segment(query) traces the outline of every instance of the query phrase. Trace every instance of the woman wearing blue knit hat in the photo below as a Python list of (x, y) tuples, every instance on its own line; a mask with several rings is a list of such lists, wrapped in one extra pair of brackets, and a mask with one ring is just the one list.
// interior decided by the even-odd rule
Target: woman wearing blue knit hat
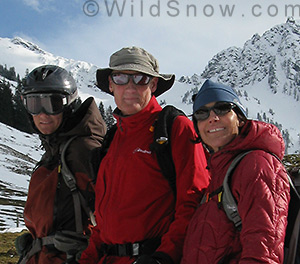
[[(211, 174), (211, 181), (206, 194), (190, 223), (185, 241), (182, 264), (253, 263), (283, 263), (284, 253), (284, 242), (289, 200), (289, 183), (281, 163), (272, 153), (282, 159), (284, 154), (284, 142), (279, 130), (271, 124), (247, 119), (247, 113), (234, 90), (230, 87), (207, 80), (194, 98), (193, 111), (193, 122), (198, 135), (198, 142), (202, 143), (209, 152), (208, 169)], [(233, 220), (228, 215), (224, 208), (225, 195), (220, 196), (226, 192), (221, 188), (227, 170), (236, 156), (249, 150), (253, 150), (242, 159), (233, 172), (229, 186), (237, 205), (238, 214), (241, 221), (234, 224)]]

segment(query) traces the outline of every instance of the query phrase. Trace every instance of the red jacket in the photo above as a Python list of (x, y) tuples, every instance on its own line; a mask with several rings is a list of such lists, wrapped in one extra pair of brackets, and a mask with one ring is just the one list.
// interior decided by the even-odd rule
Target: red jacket
[[(93, 196), (94, 191), (91, 185), (91, 176), (93, 169), (88, 156), (93, 148), (100, 147), (104, 135), (106, 131), (106, 126), (97, 107), (93, 99), (89, 97), (81, 106), (73, 116), (69, 117), (65, 124), (53, 135), (46, 136), (40, 135), (43, 145), (47, 149), (36, 169), (31, 176), (26, 204), (24, 211), (24, 218), (26, 226), (34, 239), (52, 235), (59, 230), (68, 230), (75, 231), (75, 222), (73, 200), (71, 192), (62, 179), (59, 181), (58, 172), (58, 167), (59, 161), (58, 157), (59, 145), (75, 135), (79, 136), (73, 140), (67, 150), (66, 155), (66, 160), (70, 169), (74, 174), (78, 187), (86, 198), (88, 194)], [(64, 263), (66, 258), (66, 254), (57, 250), (53, 247), (46, 247), (44, 246), (40, 252), (31, 257), (27, 263), (34, 264), (55, 264)], [(83, 221), (87, 226), (88, 221), (87, 216), (83, 213)], [(58, 182), (60, 183), (58, 189)]]
[[(103, 259), (98, 254), (102, 243), (111, 244), (117, 244), (132, 243), (152, 238), (162, 237), (162, 243), (157, 250), (166, 253), (173, 259), (175, 263), (179, 263), (181, 258), (183, 242), (187, 225), (194, 212), (200, 197), (199, 192), (208, 185), (208, 175), (206, 169), (206, 159), (201, 145), (192, 143), (190, 139), (195, 139), (195, 134), (192, 123), (186, 116), (180, 116), (175, 119), (172, 129), (172, 155), (176, 170), (177, 199), (175, 204), (174, 196), (169, 183), (162, 174), (155, 155), (151, 152), (149, 147), (153, 140), (153, 133), (149, 129), (162, 109), (153, 96), (148, 105), (141, 111), (134, 115), (126, 117), (116, 116), (118, 128), (107, 154), (100, 165), (96, 186), (96, 202), (95, 206), (97, 226), (91, 237), (89, 246), (82, 256), (80, 263), (103, 263)], [(133, 263), (128, 257), (106, 257), (106, 263)]]
[(258, 263), (283, 263), (283, 250), (289, 199), (289, 183), (281, 163), (272, 155), (266, 152), (272, 152), (282, 159), (284, 154), (284, 142), (278, 129), (270, 124), (254, 121), (247, 121), (240, 134), (228, 145), (211, 156), (209, 166), (211, 173), (211, 180), (208, 190), (209, 194), (221, 186), (226, 172), (234, 157), (241, 151), (253, 149), (259, 149), (245, 156), (235, 170), (232, 177), (231, 188), (233, 194), (237, 201), (239, 214), (242, 220), (242, 232), (237, 231), (232, 223), (228, 218), (222, 208), (218, 208), (216, 195), (210, 201), (200, 206), (197, 210), (189, 225), (184, 248), (182, 264), (198, 264), (237, 263), (241, 264)]

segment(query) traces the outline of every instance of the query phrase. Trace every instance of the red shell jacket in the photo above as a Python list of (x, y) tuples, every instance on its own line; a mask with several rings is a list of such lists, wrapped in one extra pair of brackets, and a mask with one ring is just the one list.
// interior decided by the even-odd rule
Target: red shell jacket
[[(81, 106), (72, 117), (68, 119), (62, 129), (59, 129), (58, 134), (46, 136), (40, 135), (43, 145), (46, 149), (45, 153), (31, 177), (29, 187), (24, 213), (24, 218), (26, 226), (32, 235), (34, 239), (48, 236), (53, 234), (59, 230), (68, 230), (75, 231), (75, 224), (73, 198), (71, 192), (62, 179), (59, 181), (58, 167), (59, 161), (58, 157), (59, 145), (75, 135), (79, 136), (73, 140), (67, 150), (66, 155), (66, 160), (70, 169), (74, 174), (78, 187), (86, 198), (88, 194), (94, 192), (91, 182), (91, 175), (93, 170), (89, 158), (92, 148), (100, 147), (103, 137), (106, 132), (106, 126), (96, 105), (93, 99), (89, 97)], [(57, 250), (53, 247), (44, 247), (41, 252), (31, 257), (27, 262), (29, 264), (53, 264), (64, 263), (66, 258), (66, 254)], [(88, 218), (84, 214), (83, 221), (87, 225)]]
[(223, 209), (218, 207), (217, 196), (212, 197), (212, 199), (198, 208), (189, 225), (184, 247), (182, 264), (198, 264), (237, 263), (241, 264), (258, 263), (283, 263), (283, 251), (289, 200), (289, 183), (282, 164), (272, 155), (266, 152), (272, 152), (282, 159), (284, 154), (284, 144), (281, 134), (275, 126), (266, 123), (248, 120), (242, 129), (241, 133), (230, 143), (221, 150), (212, 155), (208, 164), (211, 174), (211, 180), (208, 190), (209, 194), (222, 185), (226, 171), (234, 158), (239, 153), (246, 150), (254, 149), (254, 151), (244, 157), (233, 173), (231, 183), (231, 190), (238, 204), (238, 211), (242, 220), (242, 230), (239, 232), (228, 218)]
[(171, 140), (172, 155), (176, 171), (177, 200), (175, 205), (174, 195), (168, 181), (162, 174), (155, 155), (149, 147), (153, 140), (153, 133), (149, 130), (162, 109), (153, 96), (148, 105), (137, 114), (126, 117), (116, 116), (118, 129), (109, 148), (108, 152), (100, 164), (96, 186), (96, 201), (95, 208), (97, 225), (91, 237), (89, 247), (83, 252), (80, 263), (102, 263), (105, 257), (107, 263), (133, 263), (134, 259), (126, 257), (107, 256), (103, 257), (99, 255), (101, 244), (117, 244), (132, 243), (153, 238), (161, 237), (162, 241), (157, 251), (166, 253), (173, 259), (175, 264), (179, 263), (182, 255), (182, 248), (188, 222), (192, 216), (201, 197), (200, 191), (208, 185), (209, 178), (206, 168), (206, 160), (202, 146), (191, 141), (196, 137), (191, 120), (184, 116), (179, 116), (175, 119), (172, 127)]

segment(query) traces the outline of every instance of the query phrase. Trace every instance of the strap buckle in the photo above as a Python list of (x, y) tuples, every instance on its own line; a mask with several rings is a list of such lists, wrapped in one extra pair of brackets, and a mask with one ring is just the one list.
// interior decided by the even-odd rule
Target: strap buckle
[(126, 244), (118, 244), (116, 248), (116, 254), (121, 257), (128, 256), (138, 256), (140, 253), (140, 243), (128, 243)]
[(140, 244), (138, 243), (133, 243), (132, 246), (132, 256), (138, 256), (140, 252)]

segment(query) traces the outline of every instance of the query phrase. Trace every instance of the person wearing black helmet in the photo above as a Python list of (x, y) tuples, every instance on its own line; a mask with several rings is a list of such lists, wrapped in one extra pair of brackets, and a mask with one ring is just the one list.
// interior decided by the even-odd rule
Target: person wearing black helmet
[(75, 109), (78, 102), (78, 93), (75, 81), (71, 75), (64, 69), (56, 66), (46, 65), (47, 66), (42, 66), (35, 69), (28, 75), (26, 82), (21, 92), (22, 96), (22, 101), (26, 109), (33, 119), (34, 127), (40, 133), (45, 135), (54, 134), (54, 133), (62, 123), (63, 120), (67, 120), (70, 115)]
[(45, 264), (74, 263), (79, 257), (81, 252), (87, 245), (90, 221), (89, 213), (93, 210), (94, 192), (94, 182), (93, 167), (89, 157), (93, 149), (100, 148), (106, 131), (106, 126), (93, 98), (89, 98), (80, 105), (76, 83), (68, 71), (60, 67), (52, 65), (45, 65), (36, 68), (30, 72), (21, 91), (22, 101), (29, 115), (33, 127), (40, 137), (45, 152), (35, 168), (30, 180), (28, 194), (24, 212), (24, 222), (30, 233), (21, 236), (16, 239), (16, 249), (21, 256), (19, 263)]

